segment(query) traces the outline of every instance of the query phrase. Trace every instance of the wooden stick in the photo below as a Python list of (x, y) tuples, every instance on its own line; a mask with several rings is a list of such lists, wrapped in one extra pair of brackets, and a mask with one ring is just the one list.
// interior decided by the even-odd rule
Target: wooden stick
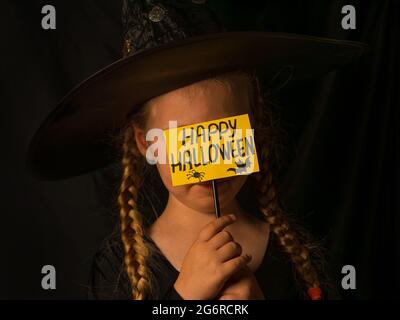
[(213, 191), (214, 205), (215, 210), (216, 218), (219, 218), (220, 216), (220, 210), (218, 196), (218, 191), (216, 185), (216, 181), (214, 180), (212, 180), (212, 187)]

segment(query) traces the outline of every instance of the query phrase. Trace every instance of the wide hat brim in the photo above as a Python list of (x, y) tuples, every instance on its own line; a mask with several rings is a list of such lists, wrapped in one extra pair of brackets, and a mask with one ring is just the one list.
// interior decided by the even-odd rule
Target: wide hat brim
[(291, 70), (289, 85), (295, 84), (345, 65), (359, 57), (366, 48), (362, 43), (290, 34), (258, 32), (231, 32), (184, 39), (155, 48), (141, 51), (130, 56), (119, 60), (96, 73), (81, 83), (64, 97), (53, 112), (48, 116), (31, 141), (27, 160), (30, 171), (39, 179), (51, 180), (72, 177), (103, 167), (116, 159), (116, 150), (109, 137), (119, 131), (134, 108), (154, 97), (184, 86), (234, 69), (262, 67), (266, 79), (272, 78), (281, 70)]

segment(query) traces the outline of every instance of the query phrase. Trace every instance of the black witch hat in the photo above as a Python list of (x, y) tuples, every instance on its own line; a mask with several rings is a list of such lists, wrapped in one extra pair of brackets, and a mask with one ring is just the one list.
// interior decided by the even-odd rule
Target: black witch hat
[(267, 79), (271, 79), (282, 70), (290, 70), (290, 86), (344, 65), (359, 57), (366, 47), (361, 43), (291, 34), (259, 32), (224, 32), (216, 17), (202, 0), (124, 0), (123, 5), (124, 42), (123, 58), (99, 71), (81, 83), (65, 96), (41, 126), (31, 142), (28, 154), (28, 164), (34, 175), (42, 179), (59, 179), (79, 175), (102, 167), (115, 160), (115, 148), (106, 142), (109, 135), (118, 132), (126, 122), (129, 115), (144, 102), (159, 95), (189, 84), (226, 72), (238, 69), (263, 68), (263, 73)]

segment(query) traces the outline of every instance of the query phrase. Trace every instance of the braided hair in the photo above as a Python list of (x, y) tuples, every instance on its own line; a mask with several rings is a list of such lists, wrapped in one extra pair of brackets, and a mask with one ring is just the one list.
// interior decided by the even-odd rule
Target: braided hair
[(298, 275), (310, 298), (316, 300), (321, 299), (320, 283), (318, 273), (311, 260), (310, 252), (304, 236), (300, 236), (300, 232), (296, 230), (295, 226), (281, 206), (276, 188), (273, 179), (272, 171), (270, 165), (275, 149), (273, 136), (275, 135), (273, 121), (262, 98), (259, 84), (257, 79), (254, 75), (251, 80), (254, 93), (252, 104), (253, 108), (256, 145), (260, 161), (260, 171), (250, 177), (255, 180), (255, 187), (257, 191), (257, 201), (259, 210), (263, 213), (265, 219), (283, 251), (288, 255)]

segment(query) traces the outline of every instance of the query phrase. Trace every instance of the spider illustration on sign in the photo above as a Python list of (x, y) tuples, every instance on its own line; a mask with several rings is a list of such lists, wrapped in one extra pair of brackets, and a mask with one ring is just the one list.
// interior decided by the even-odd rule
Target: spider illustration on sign
[(186, 175), (188, 180), (190, 180), (192, 178), (199, 179), (199, 182), (201, 182), (205, 175), (205, 173), (204, 172), (200, 172), (196, 171), (193, 169), (194, 170), (190, 170), (188, 174)]

